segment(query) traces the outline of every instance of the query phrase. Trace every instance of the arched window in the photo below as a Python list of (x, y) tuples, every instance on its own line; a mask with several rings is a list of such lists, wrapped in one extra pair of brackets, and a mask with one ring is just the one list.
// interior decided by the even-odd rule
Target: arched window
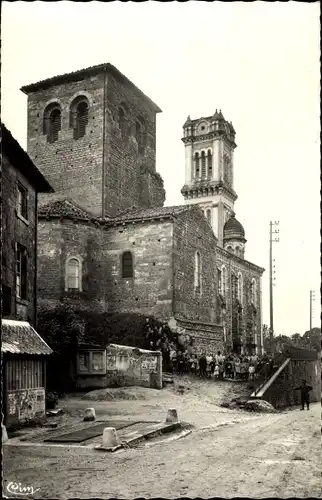
[(82, 291), (82, 267), (80, 259), (75, 257), (72, 257), (67, 260), (66, 265), (65, 291)]
[(56, 142), (58, 139), (58, 135), (61, 128), (61, 106), (57, 103), (52, 103), (45, 109), (43, 119), (43, 132), (47, 137), (47, 142), (52, 143)]
[(240, 248), (241, 247), (237, 246), (235, 248), (235, 254), (238, 256), (240, 256)]
[(122, 277), (125, 278), (133, 278), (134, 273), (133, 266), (133, 257), (131, 252), (127, 251), (123, 253), (122, 258)]
[(252, 281), (251, 290), (251, 298), (252, 302), (255, 307), (257, 306), (257, 288), (256, 281), (253, 277)]
[(237, 297), (240, 303), (242, 304), (243, 302), (243, 280), (242, 275), (239, 271), (238, 275), (237, 290)]
[(201, 172), (202, 178), (205, 178), (206, 176), (206, 158), (205, 153), (203, 150), (201, 153)]
[(144, 120), (140, 117), (136, 122), (135, 136), (138, 146), (138, 150), (140, 154), (144, 154), (146, 145), (146, 129)]
[(228, 251), (232, 252), (232, 248), (233, 247), (229, 246), (227, 248)]
[(212, 178), (212, 155), (211, 150), (208, 150), (207, 158), (208, 166), (208, 178)]
[(227, 270), (225, 266), (222, 266), (221, 273), (221, 287), (220, 291), (223, 297), (226, 297), (227, 283)]
[(211, 225), (211, 211), (209, 208), (206, 212), (206, 217), (209, 224)]
[(200, 289), (200, 284), (201, 268), (201, 264), (200, 253), (197, 251), (195, 255), (195, 274), (194, 276), (195, 288)]
[(197, 151), (195, 154), (195, 178), (199, 178), (200, 174), (200, 159), (199, 154)]
[(74, 134), (74, 139), (76, 140), (81, 138), (85, 136), (86, 132), (86, 127), (88, 124), (88, 116), (89, 106), (88, 99), (84, 96), (78, 96), (72, 103), (70, 109), (70, 127), (73, 128)]

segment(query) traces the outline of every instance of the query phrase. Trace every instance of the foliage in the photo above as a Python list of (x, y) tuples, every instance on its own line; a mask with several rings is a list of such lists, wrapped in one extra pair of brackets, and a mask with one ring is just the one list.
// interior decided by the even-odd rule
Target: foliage
[[(274, 341), (274, 348), (275, 352), (281, 352), (284, 348), (291, 347), (296, 347), (305, 349), (312, 350), (319, 352), (321, 351), (321, 328), (312, 328), (311, 330), (307, 331), (302, 335), (298, 333), (296, 333), (290, 336), (280, 335), (274, 336), (273, 343)], [(271, 347), (270, 342), (269, 334), (269, 330), (263, 324), (264, 348), (268, 353)]]

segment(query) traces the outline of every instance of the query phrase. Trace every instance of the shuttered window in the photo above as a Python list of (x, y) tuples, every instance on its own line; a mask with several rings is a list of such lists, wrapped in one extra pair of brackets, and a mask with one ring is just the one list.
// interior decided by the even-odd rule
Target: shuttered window
[(46, 136), (47, 134), (47, 142), (52, 143), (56, 142), (59, 137), (59, 132), (61, 129), (61, 110), (59, 104), (54, 103), (49, 105), (46, 109), (44, 113), (43, 124), (43, 131)]
[(133, 257), (131, 252), (124, 252), (122, 256), (122, 277), (125, 278), (132, 278), (134, 273), (133, 272)]
[(73, 128), (73, 136), (76, 141), (86, 135), (86, 128), (88, 124), (89, 120), (89, 106), (88, 99), (84, 96), (78, 96), (72, 103), (70, 109), (70, 127)]
[(201, 168), (202, 178), (205, 178), (206, 176), (206, 158), (205, 153), (203, 150), (201, 153)]

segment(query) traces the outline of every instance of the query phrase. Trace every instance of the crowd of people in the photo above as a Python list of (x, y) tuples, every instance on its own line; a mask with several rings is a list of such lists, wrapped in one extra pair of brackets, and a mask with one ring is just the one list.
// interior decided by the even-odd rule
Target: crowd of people
[(261, 372), (266, 377), (270, 376), (274, 369), (274, 362), (272, 357), (266, 354), (262, 355), (245, 355), (233, 353), (224, 354), (219, 351), (216, 354), (208, 352), (204, 352), (199, 355), (193, 352), (193, 343), (184, 345), (179, 342), (178, 336), (174, 335), (166, 323), (157, 322), (148, 317), (146, 320), (146, 347), (151, 350), (161, 350), (163, 357), (163, 371), (179, 374), (189, 373), (194, 374), (203, 378), (212, 378), (220, 380), (227, 379), (252, 380), (259, 378)]
[(198, 356), (186, 350), (178, 350), (171, 344), (168, 359), (165, 357), (165, 368), (173, 373), (181, 374), (188, 373), (194, 374), (204, 378), (212, 378), (220, 380), (227, 379), (253, 380), (258, 379), (260, 372), (265, 372), (265, 376), (269, 376), (272, 372), (274, 368), (274, 363), (272, 358), (267, 355), (260, 356), (255, 354), (246, 356), (233, 353), (225, 355), (219, 351), (215, 354), (207, 353), (203, 353)]

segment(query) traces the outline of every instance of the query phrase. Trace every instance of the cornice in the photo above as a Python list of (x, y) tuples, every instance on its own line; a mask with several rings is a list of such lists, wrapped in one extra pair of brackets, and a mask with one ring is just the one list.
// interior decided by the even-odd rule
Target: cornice
[(213, 132), (209, 132), (206, 134), (201, 134), (197, 136), (193, 135), (188, 136), (181, 138), (182, 142), (186, 144), (204, 141), (217, 139), (221, 139), (226, 140), (228, 144), (234, 148), (238, 147), (237, 146), (237, 145), (233, 139), (229, 138), (226, 134), (221, 131), (211, 131)]
[(229, 260), (236, 262), (238, 264), (240, 264), (249, 269), (255, 270), (261, 274), (261, 275), (264, 273), (265, 269), (251, 262), (239, 257), (232, 253), (217, 245), (217, 247), (216, 251), (220, 254), (225, 257)]

